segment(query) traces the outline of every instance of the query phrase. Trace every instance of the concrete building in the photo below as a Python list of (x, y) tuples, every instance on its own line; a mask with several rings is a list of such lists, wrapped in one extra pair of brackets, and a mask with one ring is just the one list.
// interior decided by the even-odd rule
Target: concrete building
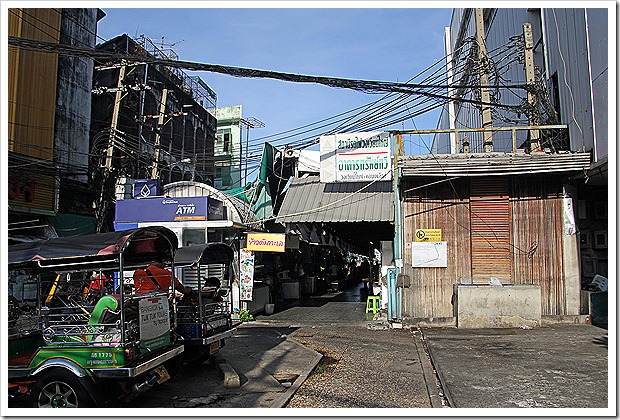
[[(96, 63), (93, 89), (91, 154), (94, 168), (91, 181), (96, 185), (101, 185), (97, 203), (99, 230), (111, 230), (114, 212), (110, 205), (117, 179), (158, 179), (163, 184), (185, 180), (213, 184), (214, 170), (214, 146), (216, 130), (216, 119), (208, 110), (216, 107), (217, 96), (201, 78), (192, 76), (177, 68), (139, 62), (125, 63)], [(143, 36), (133, 39), (123, 34), (96, 47), (101, 50), (176, 61), (178, 57), (169, 47), (154, 44), (151, 40)]]
[(223, 190), (242, 187), (242, 170), (241, 165), (242, 143), (241, 135), (242, 127), (242, 105), (217, 108), (210, 111), (217, 120), (217, 132), (214, 147), (214, 186), (219, 189)]
[[(89, 140), (93, 62), (92, 58), (62, 55), (11, 46), (8, 50), (8, 145), (9, 241), (20, 241), (43, 237), (65, 236), (93, 232), (92, 195), (88, 186)], [(95, 47), (97, 23), (105, 15), (100, 9), (60, 8), (10, 8), (8, 12), (8, 31), (11, 36), (81, 47)]]

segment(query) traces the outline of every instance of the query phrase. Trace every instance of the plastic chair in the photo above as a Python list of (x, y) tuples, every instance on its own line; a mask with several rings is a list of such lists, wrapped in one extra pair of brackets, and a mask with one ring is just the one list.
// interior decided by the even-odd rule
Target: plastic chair
[(373, 314), (376, 313), (380, 312), (381, 309), (380, 296), (375, 296), (371, 295), (367, 297), (367, 300), (366, 313), (372, 312)]

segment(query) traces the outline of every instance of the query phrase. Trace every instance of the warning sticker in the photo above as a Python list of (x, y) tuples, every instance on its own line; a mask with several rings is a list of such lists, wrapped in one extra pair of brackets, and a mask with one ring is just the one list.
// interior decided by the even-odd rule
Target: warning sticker
[(442, 229), (417, 229), (415, 232), (415, 242), (438, 242), (442, 241)]

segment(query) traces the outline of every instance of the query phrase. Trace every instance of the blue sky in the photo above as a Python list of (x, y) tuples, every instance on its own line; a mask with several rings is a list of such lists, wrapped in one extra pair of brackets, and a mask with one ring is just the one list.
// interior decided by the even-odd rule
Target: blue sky
[[(181, 60), (318, 76), (397, 82), (404, 82), (444, 58), (444, 28), (450, 24), (452, 8), (377, 8), (390, 3), (373, 2), (371, 8), (355, 8), (356, 2), (342, 8), (323, 8), (320, 3), (315, 8), (290, 8), (295, 2), (272, 2), (273, 8), (210, 8), (201, 2), (182, 3), (183, 8), (161, 8), (175, 3), (143, 3), (156, 8), (115, 8), (124, 4), (115, 2), (108, 7), (99, 5), (106, 15), (98, 24), (99, 42), (126, 33), (133, 37), (143, 34), (155, 41), (171, 44)], [(242, 78), (200, 71), (201, 76), (218, 95), (218, 106), (243, 105), (243, 117), (255, 117), (265, 123), (265, 128), (250, 130), (250, 141), (258, 145), (266, 140), (280, 146), (286, 143), (294, 144), (310, 133), (300, 133), (289, 139), (263, 138), (325, 119), (379, 99), (384, 94), (370, 94), (320, 85), (265, 79)], [(435, 129), (439, 112), (433, 111), (405, 122), (405, 129)], [(407, 153), (420, 153), (419, 139), (405, 139)], [(430, 137), (424, 139), (430, 147)], [(400, 122), (396, 128), (403, 128)]]

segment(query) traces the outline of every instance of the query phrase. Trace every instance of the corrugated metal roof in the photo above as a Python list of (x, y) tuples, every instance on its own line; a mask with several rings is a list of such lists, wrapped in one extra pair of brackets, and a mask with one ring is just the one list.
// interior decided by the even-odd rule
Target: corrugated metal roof
[(163, 186), (163, 193), (171, 197), (184, 197), (207, 196), (212, 197), (223, 202), (228, 207), (228, 219), (237, 223), (246, 224), (255, 223), (259, 221), (247, 203), (237, 197), (231, 196), (209, 185), (203, 183), (192, 181), (179, 181), (173, 183), (167, 184)]
[(399, 163), (402, 167), (402, 176), (473, 176), (502, 175), (520, 175), (557, 172), (576, 172), (586, 170), (590, 167), (591, 158), (590, 153), (565, 153), (557, 154), (535, 153), (531, 154), (519, 153), (476, 153), (474, 154), (420, 155), (406, 156), (399, 158)]
[(382, 221), (393, 222), (394, 217), (392, 181), (362, 182), (320, 183), (319, 176), (308, 176), (301, 178), (295, 178), (290, 185), (276, 219), (277, 222), (361, 222)]

